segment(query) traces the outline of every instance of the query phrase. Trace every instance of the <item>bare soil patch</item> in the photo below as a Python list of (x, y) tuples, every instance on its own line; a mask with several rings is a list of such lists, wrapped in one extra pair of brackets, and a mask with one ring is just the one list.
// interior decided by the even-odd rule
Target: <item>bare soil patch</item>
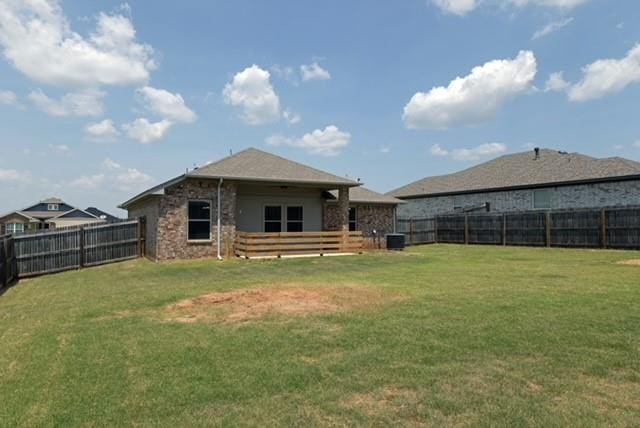
[(617, 264), (624, 265), (636, 266), (640, 266), (640, 259), (629, 259), (631, 260), (626, 260), (617, 262)]
[(211, 321), (228, 322), (241, 322), (271, 315), (302, 316), (340, 312), (359, 307), (374, 305), (397, 299), (397, 297), (362, 286), (337, 286), (333, 287), (291, 286), (269, 286), (264, 287), (205, 294), (195, 298), (182, 300), (165, 308), (165, 317), (172, 321), (183, 322)]

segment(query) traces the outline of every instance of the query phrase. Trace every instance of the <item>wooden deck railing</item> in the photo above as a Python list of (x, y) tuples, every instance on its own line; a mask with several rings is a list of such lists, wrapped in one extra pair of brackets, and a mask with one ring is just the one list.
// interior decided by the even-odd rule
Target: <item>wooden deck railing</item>
[(319, 255), (343, 253), (361, 253), (363, 248), (363, 239), (362, 232), (294, 232), (272, 233), (257, 233), (237, 232), (235, 242), (235, 255), (246, 258), (267, 257), (277, 257), (297, 255)]

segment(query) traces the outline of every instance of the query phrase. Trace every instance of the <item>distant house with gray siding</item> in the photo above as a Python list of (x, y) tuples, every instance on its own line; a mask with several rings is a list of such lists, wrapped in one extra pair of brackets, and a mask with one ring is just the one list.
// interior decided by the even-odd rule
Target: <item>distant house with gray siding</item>
[(503, 156), (456, 173), (424, 178), (392, 191), (387, 194), (403, 200), (407, 203), (398, 206), (398, 218), (417, 218), (461, 212), (505, 212), (558, 209), (572, 209), (602, 207), (640, 206), (640, 163), (619, 157), (605, 158), (600, 159), (580, 154), (547, 149), (536, 149), (531, 151)]

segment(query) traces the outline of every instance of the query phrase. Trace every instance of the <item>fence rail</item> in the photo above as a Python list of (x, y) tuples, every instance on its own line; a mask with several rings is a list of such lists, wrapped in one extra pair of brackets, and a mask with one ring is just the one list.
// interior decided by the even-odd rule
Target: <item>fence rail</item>
[(4, 237), (0, 237), (0, 281), (5, 285), (16, 279), (80, 268), (136, 258), (144, 255), (144, 219), (107, 224), (88, 225), (36, 233)]
[(363, 237), (362, 232), (311, 232), (255, 233), (237, 232), (234, 246), (236, 255), (244, 258), (265, 257), (277, 257), (293, 255), (318, 254), (322, 255), (326, 254), (362, 252), (363, 246)]
[(398, 219), (397, 231), (406, 235), (408, 244), (449, 243), (563, 247), (629, 249), (640, 249), (640, 208), (631, 207), (627, 208), (617, 208), (567, 211), (525, 212), (501, 214), (459, 214), (416, 219)]

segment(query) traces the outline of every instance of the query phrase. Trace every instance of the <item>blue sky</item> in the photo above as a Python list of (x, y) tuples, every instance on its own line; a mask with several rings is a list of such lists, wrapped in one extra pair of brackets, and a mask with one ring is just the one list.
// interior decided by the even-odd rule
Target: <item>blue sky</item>
[(139, 191), (200, 165), (252, 146), (339, 174), (362, 179), (369, 188), (384, 192), (423, 177), (457, 171), (501, 154), (526, 150), (536, 146), (573, 151), (600, 157), (619, 156), (640, 160), (640, 4), (634, 0), (420, 0), (386, 1), (186, 1), (182, 2), (45, 0), (0, 0), (0, 152), (0, 212), (16, 209), (52, 195), (82, 207), (93, 205), (116, 212), (115, 206)]

